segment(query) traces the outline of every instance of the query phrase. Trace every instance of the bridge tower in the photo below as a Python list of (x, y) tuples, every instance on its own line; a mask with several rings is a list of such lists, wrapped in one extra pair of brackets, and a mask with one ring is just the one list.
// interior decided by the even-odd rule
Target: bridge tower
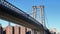
[(40, 11), (39, 10), (40, 14), (40, 23), (42, 23), (42, 25), (46, 27), (45, 20), (45, 14), (44, 9), (44, 5), (39, 5), (41, 6), (33, 6), (33, 15), (32, 13), (33, 18), (37, 19), (35, 18), (39, 16), (37, 16), (38, 14), (37, 15), (38, 12), (38, 8)]
[(32, 14), (33, 18), (35, 18), (36, 20), (37, 14), (37, 6), (33, 6), (33, 16)]
[[(35, 18), (39, 17), (37, 16), (38, 14), (36, 13), (41, 12), (39, 14), (40, 18), (40, 22), (44, 27), (45, 28), (46, 27), (45, 20), (45, 14), (44, 9), (44, 5), (39, 5), (41, 6), (33, 6), (33, 16), (32, 14), (33, 18), (37, 19)], [(34, 32), (36, 31), (32, 30), (32, 33), (35, 34)], [(45, 31), (41, 31), (44, 33), (45, 34)], [(38, 32), (37, 32), (38, 34), (40, 33)], [(39, 11), (38, 12), (38, 10), (39, 10)]]
[[(37, 6), (33, 6), (33, 12), (32, 16), (35, 20), (37, 16)], [(31, 34), (35, 34), (35, 31), (31, 29)]]
[(41, 5), (40, 8), (40, 21), (42, 24), (42, 25), (46, 27), (45, 20), (45, 14), (44, 9), (44, 5)]

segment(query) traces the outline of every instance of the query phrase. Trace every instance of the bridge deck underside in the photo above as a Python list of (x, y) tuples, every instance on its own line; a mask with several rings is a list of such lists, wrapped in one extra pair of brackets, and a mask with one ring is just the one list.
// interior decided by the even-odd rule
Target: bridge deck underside
[(0, 5), (0, 18), (5, 20), (12, 21), (10, 22), (14, 23), (25, 26), (26, 27), (36, 30), (43, 30), (44, 29), (43, 26), (36, 23), (35, 23), (27, 18), (15, 12), (14, 12), (8, 8), (4, 7), (5, 6)]

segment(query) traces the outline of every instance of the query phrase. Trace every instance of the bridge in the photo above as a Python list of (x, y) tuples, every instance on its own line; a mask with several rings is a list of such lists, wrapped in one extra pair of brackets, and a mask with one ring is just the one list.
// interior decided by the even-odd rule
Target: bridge
[[(12, 4), (4, 0), (0, 0), (0, 19), (2, 19), (13, 22), (14, 23), (25, 26), (26, 27), (33, 29), (32, 30), (41, 32), (41, 31), (43, 32), (39, 34), (49, 34), (50, 34), (49, 30), (40, 23), (35, 19), (28, 14), (23, 11), (20, 9), (16, 7)], [(44, 33), (44, 32), (45, 32), (46, 33)]]

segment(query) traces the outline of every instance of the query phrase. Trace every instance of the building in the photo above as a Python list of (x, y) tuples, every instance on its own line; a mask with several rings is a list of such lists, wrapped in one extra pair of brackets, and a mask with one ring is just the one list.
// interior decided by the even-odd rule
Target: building
[(23, 26), (21, 26), (20, 29), (20, 34), (26, 34), (26, 30), (27, 31), (25, 27)]
[(14, 34), (20, 34), (20, 26), (19, 28), (16, 24), (16, 26), (14, 26)]
[(50, 29), (51, 34), (57, 34), (57, 32), (56, 28), (51, 28), (53, 29)]
[(13, 34), (14, 32), (14, 30), (12, 26), (7, 26), (6, 29), (6, 34)]
[(6, 34), (26, 34), (26, 30), (25, 27), (16, 25), (17, 26), (11, 26), (10, 23), (9, 24), (6, 28), (5, 30)]
[(14, 34), (26, 34), (27, 30), (26, 29), (24, 26), (20, 26), (16, 25), (15, 27), (14, 25)]
[(31, 29), (29, 28), (27, 28), (26, 34), (31, 34)]
[(3, 29), (0, 23), (0, 34), (3, 34)]
[(56, 33), (59, 34), (60, 34), (60, 32)]

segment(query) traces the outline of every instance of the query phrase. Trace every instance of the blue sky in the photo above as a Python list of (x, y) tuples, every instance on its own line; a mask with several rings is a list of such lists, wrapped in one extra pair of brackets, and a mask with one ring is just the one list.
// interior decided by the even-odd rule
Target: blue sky
[[(51, 28), (55, 28), (59, 31), (60, 31), (59, 27), (60, 29), (60, 0), (6, 0), (8, 1), (14, 5), (27, 13), (32, 11), (32, 6), (34, 5), (38, 6), (43, 5), (45, 6), (44, 10), (45, 8), (45, 13), (46, 15), (45, 16), (47, 17), (46, 22), (46, 26), (50, 29)], [(0, 20), (0, 21), (4, 27), (8, 25), (8, 22), (6, 21)], [(48, 21), (48, 22), (47, 23), (47, 21)]]

